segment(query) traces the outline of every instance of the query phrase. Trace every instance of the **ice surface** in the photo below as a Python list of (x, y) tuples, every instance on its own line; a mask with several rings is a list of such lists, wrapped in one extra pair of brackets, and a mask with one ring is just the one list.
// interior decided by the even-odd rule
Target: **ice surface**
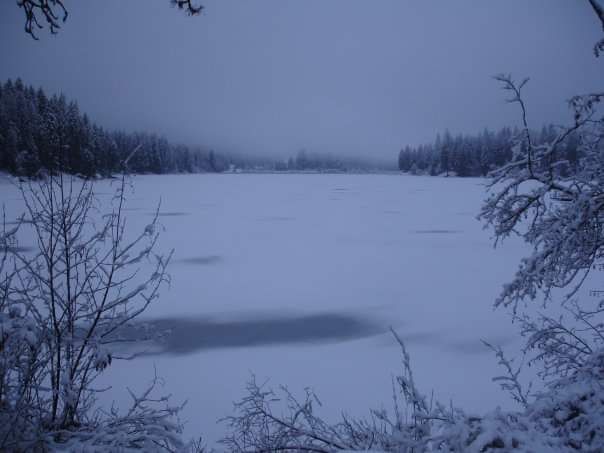
[[(398, 347), (386, 331), (391, 324), (407, 342), (421, 390), (479, 413), (512, 403), (489, 378), (499, 374), (494, 357), (479, 343), (481, 338), (513, 350), (518, 346), (516, 330), (503, 310), (493, 311), (492, 304), (504, 281), (509, 280), (526, 247), (514, 240), (495, 250), (488, 233), (474, 218), (486, 193), (481, 179), (468, 179), (390, 175), (245, 174), (137, 176), (127, 207), (128, 228), (142, 230), (161, 199), (160, 220), (166, 229), (159, 241), (162, 250), (176, 249), (170, 269), (172, 283), (145, 315), (160, 325), (175, 319), (188, 320), (187, 324), (172, 324), (173, 330), (186, 325), (175, 340), (181, 348), (178, 354), (165, 353), (113, 364), (101, 380), (115, 387), (107, 397), (125, 400), (124, 386), (140, 390), (153, 376), (153, 367), (166, 382), (166, 390), (176, 401), (189, 400), (184, 412), (187, 436), (204, 435), (211, 444), (224, 433), (215, 420), (230, 413), (233, 401), (240, 397), (250, 373), (255, 373), (259, 382), (269, 378), (272, 385), (287, 384), (294, 393), (311, 386), (322, 399), (324, 415), (336, 418), (342, 410), (352, 415), (366, 415), (368, 407), (391, 407), (392, 377), (399, 369)], [(10, 218), (22, 212), (16, 188), (4, 183), (0, 190)], [(325, 324), (325, 319), (352, 320), (355, 333), (339, 335), (342, 324)], [(111, 194), (110, 182), (100, 181), (98, 192)], [(187, 331), (193, 343), (201, 341), (204, 347), (187, 347)], [(35, 243), (25, 237), (20, 245), (26, 248)]]

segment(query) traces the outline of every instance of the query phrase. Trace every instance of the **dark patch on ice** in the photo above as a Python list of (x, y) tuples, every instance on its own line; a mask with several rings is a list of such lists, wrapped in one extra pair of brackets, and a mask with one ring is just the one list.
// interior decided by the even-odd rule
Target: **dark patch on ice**
[[(190, 215), (190, 213), (184, 212), (180, 212), (177, 211), (173, 212), (159, 212), (158, 215), (160, 217), (173, 217), (186, 216)], [(147, 215), (155, 216), (155, 213), (150, 213)]]
[(459, 230), (438, 229), (427, 229), (425, 230), (414, 230), (413, 233), (418, 234), (452, 234), (461, 233), (461, 231)]
[(258, 218), (259, 221), (266, 221), (271, 222), (275, 221), (279, 222), (286, 221), (291, 221), (296, 219), (294, 217), (286, 216), (266, 216)]
[(222, 261), (222, 257), (217, 255), (207, 255), (209, 256), (204, 256), (185, 258), (178, 261), (189, 264), (200, 265), (213, 265), (218, 263)]
[(384, 210), (383, 212), (386, 214), (401, 214), (401, 211), (399, 210)]
[[(204, 350), (223, 348), (254, 347), (271, 345), (338, 342), (363, 338), (384, 333), (386, 328), (364, 316), (335, 313), (326, 313), (303, 316), (281, 316), (239, 320), (215, 321), (205, 318), (168, 318), (152, 320), (144, 323), (147, 331), (160, 333), (167, 332), (146, 354), (186, 354)], [(133, 335), (139, 330), (135, 328), (131, 331)]]
[(333, 191), (338, 192), (347, 192), (351, 190), (348, 188), (334, 188)]

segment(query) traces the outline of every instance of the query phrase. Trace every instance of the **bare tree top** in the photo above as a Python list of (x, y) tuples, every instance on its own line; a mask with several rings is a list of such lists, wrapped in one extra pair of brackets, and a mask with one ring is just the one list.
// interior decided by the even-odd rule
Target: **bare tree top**
[[(30, 35), (33, 39), (37, 40), (36, 30), (40, 30), (47, 26), (52, 34), (56, 34), (67, 19), (69, 14), (64, 0), (17, 0), (18, 7), (23, 9), (25, 17), (25, 32)], [(185, 12), (188, 15), (192, 16), (201, 14), (204, 6), (195, 4), (193, 0), (170, 0), (170, 4)]]

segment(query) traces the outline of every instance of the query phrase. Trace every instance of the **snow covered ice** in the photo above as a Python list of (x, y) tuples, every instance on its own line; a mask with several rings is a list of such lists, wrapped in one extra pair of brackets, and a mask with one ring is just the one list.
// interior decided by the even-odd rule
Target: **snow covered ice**
[[(527, 246), (510, 239), (505, 247), (494, 249), (490, 235), (475, 218), (485, 195), (484, 180), (388, 175), (254, 174), (196, 175), (135, 176), (126, 207), (130, 232), (144, 230), (161, 199), (159, 216), (165, 229), (160, 238), (159, 250), (176, 249), (169, 270), (173, 281), (144, 315), (159, 328), (171, 328), (173, 337), (148, 347), (149, 354), (129, 362), (116, 363), (101, 376), (100, 385), (115, 385), (104, 402), (115, 399), (119, 406), (127, 397), (125, 388), (144, 388), (156, 368), (175, 401), (189, 400), (182, 414), (186, 421), (185, 438), (203, 434), (211, 445), (225, 433), (216, 421), (232, 412), (232, 402), (243, 396), (245, 383), (253, 372), (260, 383), (268, 379), (273, 387), (284, 383), (295, 393), (309, 385), (320, 397), (324, 406), (317, 410), (333, 420), (343, 411), (360, 417), (379, 404), (391, 407), (393, 375), (399, 371), (399, 349), (387, 329), (392, 326), (406, 342), (418, 382), (427, 393), (433, 388), (436, 397), (481, 414), (499, 405), (511, 409), (513, 403), (490, 378), (501, 373), (491, 352), (480, 343), (481, 338), (514, 352), (518, 347), (517, 332), (504, 310), (493, 311), (493, 303), (504, 282), (510, 279)], [(15, 187), (4, 183), (0, 186), (10, 219), (23, 211)], [(96, 192), (111, 193), (110, 181), (98, 181)], [(35, 246), (28, 237), (20, 238), (20, 247)]]

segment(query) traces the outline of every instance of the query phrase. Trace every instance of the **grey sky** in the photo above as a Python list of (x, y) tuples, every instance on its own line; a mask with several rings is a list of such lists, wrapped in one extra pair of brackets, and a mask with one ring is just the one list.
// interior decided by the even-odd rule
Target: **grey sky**
[(532, 77), (526, 93), (533, 125), (568, 118), (564, 100), (575, 93), (602, 88), (604, 60), (593, 57), (593, 44), (601, 37), (601, 29), (586, 0), (371, 0), (203, 0), (206, 9), (201, 17), (190, 18), (169, 7), (168, 0), (65, 0), (71, 16), (57, 37), (41, 31), (38, 43), (23, 33), (23, 15), (12, 0), (3, 0), (0, 5), (0, 79), (21, 77), (24, 81), (76, 99), (84, 111), (100, 124), (112, 128), (155, 131), (175, 142), (203, 144), (221, 150), (288, 155), (303, 147), (315, 151), (369, 155), (382, 158), (394, 157), (402, 145), (430, 141), (438, 131), (471, 132), (517, 123), (516, 110), (503, 102), (504, 94), (490, 76), (500, 72)]

